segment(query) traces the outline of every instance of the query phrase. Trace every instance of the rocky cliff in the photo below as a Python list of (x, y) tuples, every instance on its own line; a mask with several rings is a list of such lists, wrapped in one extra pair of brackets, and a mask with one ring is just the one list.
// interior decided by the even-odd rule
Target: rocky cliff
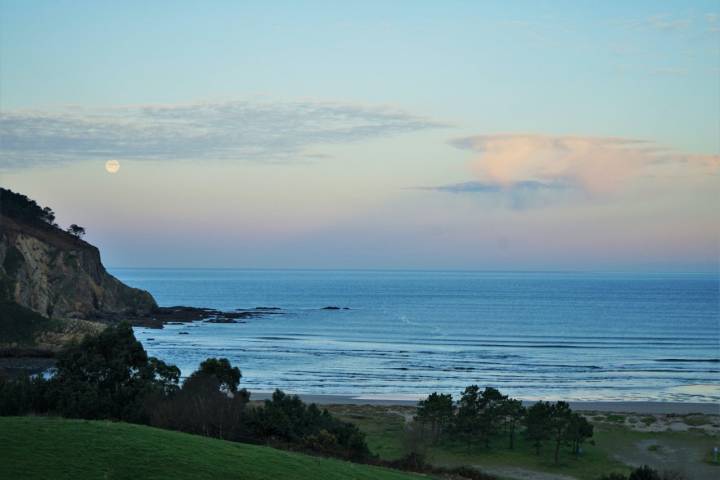
[(114, 321), (129, 317), (147, 316), (157, 309), (155, 301), (148, 292), (127, 286), (108, 273), (102, 265), (98, 249), (77, 236), (61, 230), (54, 222), (54, 215), (49, 208), (42, 209), (33, 201), (24, 196), (5, 189), (0, 189), (0, 301), (14, 303), (50, 319), (73, 319)]
[(20, 305), (49, 318), (74, 318), (90, 320), (111, 320), (125, 315), (132, 316), (147, 315), (158, 306), (148, 292), (127, 286), (108, 273), (102, 265), (98, 249), (86, 242), (57, 228), (44, 228), (19, 222), (13, 219), (0, 215), (0, 276), (2, 276), (6, 298)]

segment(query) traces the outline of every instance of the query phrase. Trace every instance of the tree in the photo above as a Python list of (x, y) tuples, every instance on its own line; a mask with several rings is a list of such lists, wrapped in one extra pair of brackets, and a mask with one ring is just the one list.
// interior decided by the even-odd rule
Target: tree
[(214, 378), (220, 391), (228, 393), (236, 393), (242, 376), (238, 367), (232, 367), (227, 358), (208, 358), (200, 364), (200, 368), (191, 375), (186, 382), (192, 382), (199, 377), (209, 377)]
[(52, 209), (48, 207), (40, 207), (35, 201), (30, 199), (26, 196), (4, 188), (0, 188), (0, 214), (14, 219), (18, 221), (29, 223), (43, 228), (52, 227), (56, 227), (55, 220), (55, 215)]
[(363, 433), (353, 424), (341, 421), (332, 416), (326, 409), (321, 411), (315, 404), (306, 405), (295, 395), (288, 395), (277, 389), (270, 399), (265, 401), (264, 405), (247, 410), (250, 417), (248, 421), (255, 441), (263, 441), (275, 444), (299, 444), (312, 449), (344, 458), (355, 460), (365, 460), (370, 454)]
[(661, 480), (660, 474), (655, 470), (646, 465), (638, 468), (631, 472), (629, 476), (628, 475), (628, 480)]
[(55, 214), (53, 210), (49, 207), (44, 207), (42, 210), (42, 215), (40, 216), (41, 220), (42, 220), (48, 224), (54, 226), (56, 226), (55, 222)]
[(149, 359), (141, 343), (136, 340), (129, 324), (123, 323), (116, 326), (110, 326), (97, 335), (86, 337), (81, 343), (69, 347), (58, 355), (55, 374), (48, 382), (47, 392), (50, 409), (64, 416), (93, 419), (105, 418), (144, 423), (147, 417), (145, 399), (152, 394), (164, 395), (176, 390), (180, 372), (177, 368), (156, 359)]
[(521, 401), (513, 398), (507, 398), (502, 405), (502, 416), (503, 414), (506, 429), (509, 435), (509, 448), (514, 449), (515, 434), (517, 426), (525, 416), (526, 410)]
[(580, 447), (584, 440), (592, 437), (594, 432), (594, 428), (592, 424), (589, 423), (585, 417), (577, 413), (572, 413), (570, 417), (567, 431), (568, 439), (571, 443), (573, 453), (577, 456), (580, 452)]
[(479, 387), (476, 385), (470, 385), (464, 390), (458, 403), (458, 407), (457, 414), (455, 418), (455, 429), (460, 436), (464, 438), (469, 446), (476, 437), (478, 437), (480, 432), (479, 423), (479, 414), (480, 410), (479, 399)]
[(507, 397), (501, 394), (497, 389), (490, 387), (486, 387), (478, 399), (479, 410), (478, 417), (478, 424), (481, 436), (484, 438), (486, 448), (490, 448), (490, 439), (498, 432), (502, 418), (502, 406)]
[(82, 238), (86, 233), (85, 228), (81, 227), (76, 224), (72, 224), (68, 227), (67, 232), (77, 237), (78, 238)]
[(440, 436), (453, 419), (453, 404), (452, 395), (448, 394), (439, 394), (435, 391), (425, 399), (418, 402), (417, 412), (415, 419), (424, 427), (425, 424), (429, 424), (431, 437), (433, 443), (437, 443)]
[(547, 402), (539, 401), (528, 408), (525, 418), (525, 424), (526, 428), (525, 433), (526, 438), (531, 441), (536, 450), (536, 454), (539, 455), (543, 442), (549, 439), (549, 431), (552, 408), (551, 404)]
[(572, 412), (567, 402), (559, 401), (551, 406), (550, 413), (549, 425), (551, 436), (555, 444), (554, 459), (556, 465), (559, 460), (559, 453), (561, 445), (568, 440), (568, 433), (572, 416)]

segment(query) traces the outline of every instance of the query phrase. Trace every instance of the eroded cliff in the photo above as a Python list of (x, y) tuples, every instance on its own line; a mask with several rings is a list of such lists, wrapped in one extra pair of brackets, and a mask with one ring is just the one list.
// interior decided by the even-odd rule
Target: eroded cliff
[(134, 317), (148, 315), (158, 307), (149, 292), (127, 286), (108, 273), (102, 265), (98, 249), (83, 240), (52, 226), (33, 225), (0, 214), (0, 274), (5, 298), (49, 318), (68, 318), (90, 320), (121, 320), (123, 316)]

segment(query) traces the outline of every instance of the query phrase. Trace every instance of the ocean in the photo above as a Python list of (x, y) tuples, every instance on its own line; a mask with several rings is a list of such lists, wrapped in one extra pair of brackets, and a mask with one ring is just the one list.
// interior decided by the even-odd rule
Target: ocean
[[(717, 274), (415, 271), (188, 269), (114, 269), (110, 272), (129, 285), (150, 291), (161, 306), (185, 305), (229, 310), (279, 306), (284, 314), (253, 318), (237, 324), (200, 323), (167, 326), (162, 331), (139, 327), (134, 330), (149, 354), (180, 367), (187, 376), (207, 357), (226, 357), (242, 370), (242, 386), (252, 391), (270, 391), (278, 387), (291, 393), (356, 395), (365, 398), (414, 398), (436, 391), (458, 395), (466, 385), (492, 386), (521, 399), (695, 401), (720, 402), (720, 300)], [(327, 306), (348, 307), (340, 310), (322, 310)]]

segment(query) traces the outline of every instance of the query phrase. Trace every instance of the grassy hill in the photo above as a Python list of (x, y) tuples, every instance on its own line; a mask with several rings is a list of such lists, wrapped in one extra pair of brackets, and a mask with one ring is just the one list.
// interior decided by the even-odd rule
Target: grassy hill
[(282, 451), (266, 447), (235, 443), (136, 425), (103, 421), (90, 421), (43, 417), (0, 417), (0, 479), (167, 479), (239, 479), (256, 480), (267, 479), (330, 480), (334, 479), (403, 480), (427, 478), (395, 471)]

